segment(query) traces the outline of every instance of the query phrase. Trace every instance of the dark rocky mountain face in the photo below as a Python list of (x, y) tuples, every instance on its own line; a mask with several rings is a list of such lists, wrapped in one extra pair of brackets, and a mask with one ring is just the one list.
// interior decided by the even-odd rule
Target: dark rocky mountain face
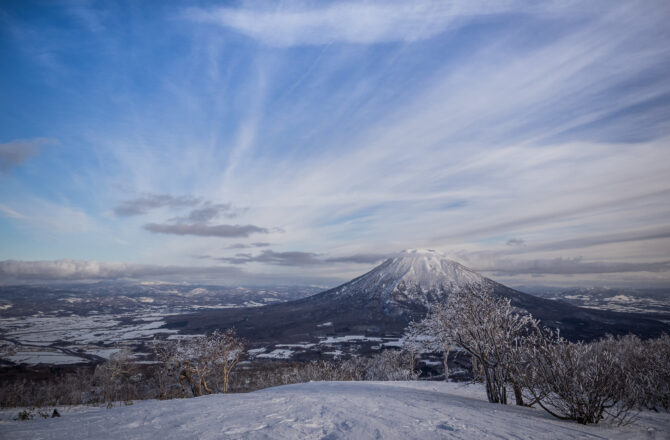
[(255, 343), (272, 344), (310, 341), (319, 338), (352, 334), (372, 336), (400, 336), (409, 322), (425, 316), (430, 304), (444, 299), (456, 289), (483, 289), (494, 295), (509, 298), (514, 306), (527, 310), (547, 326), (560, 328), (562, 335), (573, 340), (597, 338), (608, 333), (615, 334), (635, 333), (643, 337), (652, 337), (670, 329), (661, 322), (635, 315), (579, 308), (562, 302), (549, 300), (526, 294), (497, 283), (434, 251), (403, 251), (362, 276), (335, 288), (300, 300), (254, 308), (221, 310), (178, 316), (168, 319), (168, 325), (186, 332), (201, 333), (220, 328), (234, 327), (244, 337)]

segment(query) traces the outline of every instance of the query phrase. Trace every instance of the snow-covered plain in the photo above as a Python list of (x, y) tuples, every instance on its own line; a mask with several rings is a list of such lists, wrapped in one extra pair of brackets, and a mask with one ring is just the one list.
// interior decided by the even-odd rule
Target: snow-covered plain
[(645, 412), (631, 425), (618, 427), (605, 424), (586, 426), (555, 419), (538, 409), (488, 404), (481, 386), (430, 382), (314, 382), (272, 388), (246, 394), (212, 395), (198, 398), (166, 401), (144, 401), (109, 409), (97, 407), (74, 407), (61, 410), (62, 417), (54, 419), (35, 419), (31, 421), (11, 421), (7, 409), (1, 413), (0, 438), (27, 439), (199, 439), (419, 439), (662, 439), (670, 438), (670, 416), (666, 413)]
[(107, 358), (111, 353), (120, 349), (119, 345), (132, 346), (147, 342), (159, 334), (176, 334), (177, 330), (161, 328), (166, 324), (163, 320), (168, 313), (143, 313), (139, 311), (135, 313), (91, 315), (87, 316), (41, 316), (0, 318), (0, 348), (11, 346), (16, 349), (7, 355), (0, 350), (0, 359), (19, 364), (22, 363), (30, 365), (43, 364), (67, 364), (86, 363), (91, 361), (84, 354)]

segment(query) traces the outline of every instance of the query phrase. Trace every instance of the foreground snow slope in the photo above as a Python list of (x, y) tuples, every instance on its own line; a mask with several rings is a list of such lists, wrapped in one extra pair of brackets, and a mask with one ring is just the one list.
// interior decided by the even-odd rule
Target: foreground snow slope
[(383, 438), (390, 439), (430, 439), (435, 438), (458, 439), (601, 439), (670, 438), (670, 417), (666, 414), (643, 413), (634, 424), (621, 428), (604, 425), (585, 426), (553, 419), (540, 410), (488, 404), (479, 386), (427, 382), (317, 382), (279, 387), (247, 394), (213, 395), (199, 398), (164, 401), (145, 401), (112, 409), (80, 407), (62, 410), (62, 418), (22, 422), (6, 420), (8, 413), (4, 412), (0, 426), (0, 438), (13, 439), (211, 439), (230, 438), (351, 439)]

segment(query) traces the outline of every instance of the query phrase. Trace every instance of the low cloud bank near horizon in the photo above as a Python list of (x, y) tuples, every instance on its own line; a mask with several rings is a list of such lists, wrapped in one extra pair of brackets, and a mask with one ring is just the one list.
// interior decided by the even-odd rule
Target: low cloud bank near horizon
[(8, 260), (0, 261), (0, 282), (8, 280), (38, 281), (61, 280), (109, 280), (129, 278), (141, 278), (157, 276), (174, 275), (198, 276), (202, 275), (241, 276), (244, 272), (235, 267), (217, 266), (198, 267), (192, 266), (153, 265), (118, 262), (101, 262), (93, 260), (80, 260), (62, 259), (49, 261), (26, 261)]
[[(202, 266), (158, 265), (88, 260), (61, 259), (61, 260), (30, 261), (8, 260), (0, 261), (0, 285), (40, 282), (142, 280), (159, 278), (169, 280), (186, 282), (211, 281), (273, 284), (294, 283), (316, 283), (322, 285), (332, 285), (349, 280), (323, 276), (315, 270), (314, 275), (304, 274), (300, 276), (254, 273), (232, 266)], [(570, 259), (557, 258), (549, 260), (508, 261), (502, 260), (485, 264), (470, 263), (471, 269), (487, 274), (492, 274), (492, 278), (503, 277), (506, 284), (536, 283), (545, 275), (554, 276), (552, 284), (556, 284), (556, 276), (566, 281), (565, 286), (579, 285), (579, 275), (626, 274), (649, 273), (661, 274), (670, 272), (670, 261), (643, 263), (624, 263), (588, 262), (578, 258)], [(299, 267), (320, 266), (335, 263), (375, 264), (391, 255), (367, 254), (328, 258), (307, 252), (280, 252), (266, 251), (255, 257), (238, 256), (238, 262), (227, 259), (229, 264), (242, 264), (257, 262), (274, 265)], [(655, 284), (659, 286), (670, 286), (670, 278), (656, 277)], [(584, 281), (583, 287), (592, 285), (593, 281)], [(617, 283), (618, 278), (612, 278), (613, 285)], [(368, 271), (364, 268), (360, 274)]]
[(295, 276), (247, 272), (237, 267), (225, 266), (204, 266), (158, 265), (116, 262), (106, 262), (91, 260), (81, 260), (61, 259), (59, 260), (29, 261), (9, 260), (0, 261), (0, 285), (38, 284), (47, 283), (73, 282), (124, 281), (162, 281), (180, 283), (206, 283), (227, 285), (236, 284), (275, 286), (288, 284), (315, 285), (330, 287), (339, 284), (343, 280), (336, 278), (311, 276), (307, 275)]

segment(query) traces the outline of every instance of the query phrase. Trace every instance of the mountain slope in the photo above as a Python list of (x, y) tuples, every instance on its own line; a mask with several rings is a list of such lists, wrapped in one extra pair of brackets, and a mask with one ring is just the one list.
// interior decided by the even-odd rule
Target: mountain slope
[(355, 334), (376, 335), (400, 335), (410, 321), (423, 317), (431, 303), (445, 299), (450, 293), (458, 289), (482, 289), (493, 295), (510, 298), (515, 307), (526, 309), (548, 326), (560, 328), (564, 336), (574, 339), (591, 339), (608, 333), (619, 334), (633, 332), (643, 336), (655, 336), (669, 328), (658, 321), (642, 319), (639, 315), (633, 315), (584, 309), (560, 302), (543, 299), (517, 291), (484, 277), (437, 252), (411, 250), (402, 252), (359, 277), (333, 289), (299, 300), (255, 308), (220, 310), (168, 318), (169, 326), (183, 331), (200, 333), (219, 328), (235, 327), (241, 335), (255, 342), (270, 343), (304, 341), (318, 336)]

